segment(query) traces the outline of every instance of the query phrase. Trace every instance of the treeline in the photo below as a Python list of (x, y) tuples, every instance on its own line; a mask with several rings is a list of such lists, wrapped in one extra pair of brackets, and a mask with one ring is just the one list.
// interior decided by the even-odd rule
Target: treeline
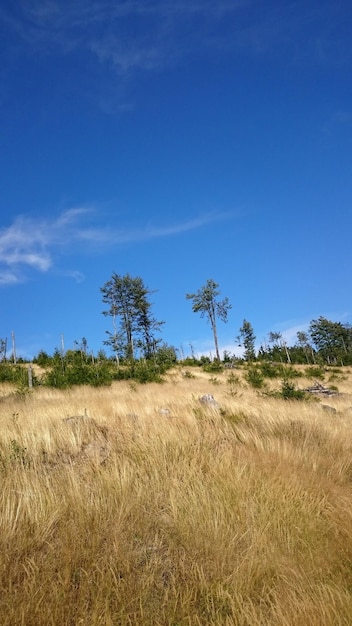
[(257, 353), (253, 349), (253, 342), (254, 334), (250, 323), (245, 320), (240, 331), (240, 337), (243, 342), (244, 352), (243, 359), (249, 361), (254, 360), (293, 363), (291, 364), (347, 365), (352, 365), (352, 329), (351, 324), (331, 321), (322, 316), (311, 321), (307, 332), (299, 330), (296, 335), (296, 341), (292, 346), (288, 345), (280, 332), (269, 332), (267, 341), (259, 349)]
[[(252, 324), (245, 318), (234, 341), (242, 350), (242, 358), (225, 351), (221, 357), (219, 349), (217, 325), (219, 321), (227, 322), (228, 312), (232, 307), (228, 298), (219, 299), (220, 294), (219, 285), (210, 278), (196, 293), (186, 294), (187, 300), (191, 300), (193, 312), (198, 313), (210, 323), (214, 341), (215, 358), (203, 356), (198, 360), (192, 349), (191, 357), (186, 358), (177, 348), (164, 342), (161, 337), (163, 322), (154, 318), (150, 297), (153, 292), (146, 287), (141, 277), (114, 274), (101, 288), (102, 300), (105, 307), (102, 313), (111, 320), (111, 329), (106, 331), (106, 338), (103, 342), (109, 353), (102, 349), (95, 355), (90, 351), (85, 337), (75, 343), (75, 350), (65, 350), (63, 345), (51, 355), (42, 350), (33, 359), (33, 363), (41, 367), (42, 373), (39, 382), (33, 369), (30, 373), (31, 384), (41, 384), (58, 387), (67, 387), (77, 384), (104, 385), (120, 379), (133, 379), (143, 382), (160, 380), (165, 371), (177, 362), (202, 366), (210, 370), (241, 362), (264, 362), (315, 365), (352, 365), (352, 329), (351, 324), (331, 321), (323, 317), (311, 321), (308, 331), (298, 331), (294, 345), (288, 345), (280, 332), (270, 332), (266, 340), (257, 348), (256, 337)], [(28, 385), (23, 366), (24, 360), (16, 357), (14, 347), (11, 356), (7, 358), (7, 339), (0, 339), (0, 382), (8, 381)]]

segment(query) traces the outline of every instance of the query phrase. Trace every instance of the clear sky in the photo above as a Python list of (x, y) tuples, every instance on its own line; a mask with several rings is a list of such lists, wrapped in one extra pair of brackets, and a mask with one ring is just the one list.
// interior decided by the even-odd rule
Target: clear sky
[(90, 350), (99, 351), (112, 324), (104, 315), (100, 289), (113, 273), (141, 276), (151, 290), (154, 316), (164, 321), (163, 339), (189, 355), (191, 343), (196, 354), (213, 352), (212, 332), (206, 321), (194, 313), (184, 294), (196, 291), (211, 277), (233, 304), (227, 324), (219, 323), (220, 349), (236, 350), (235, 338), (244, 318), (252, 323), (259, 344), (270, 331), (279, 331), (293, 344), (297, 330), (305, 330), (310, 321), (322, 315), (334, 321), (351, 322), (352, 149), (352, 6), (350, 0), (39, 0), (2, 0), (0, 8), (0, 337), (10, 339), (14, 330), (18, 354), (29, 358), (43, 349), (52, 354), (64, 334), (65, 348), (74, 348), (74, 341), (86, 336)]

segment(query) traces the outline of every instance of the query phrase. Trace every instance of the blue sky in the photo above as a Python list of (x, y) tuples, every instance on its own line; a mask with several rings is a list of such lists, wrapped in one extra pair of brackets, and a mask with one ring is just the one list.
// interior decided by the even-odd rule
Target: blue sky
[(111, 322), (104, 315), (100, 289), (114, 272), (141, 276), (151, 290), (154, 315), (164, 322), (163, 339), (189, 355), (191, 343), (197, 354), (214, 352), (210, 326), (194, 312), (184, 294), (196, 291), (211, 277), (233, 304), (227, 325), (219, 323), (220, 348), (235, 351), (238, 332), (244, 318), (252, 323), (259, 345), (270, 331), (280, 331), (292, 343), (298, 330), (305, 330), (310, 321), (322, 315), (336, 321), (351, 322), (352, 142), (352, 6), (348, 0), (217, 0), (19, 0), (15, 3), (4, 0), (0, 8), (0, 189), (0, 337), (10, 339), (14, 330), (18, 355), (31, 357), (43, 349), (52, 354), (64, 334), (65, 348), (74, 348), (74, 341), (86, 336), (90, 350), (100, 350)]

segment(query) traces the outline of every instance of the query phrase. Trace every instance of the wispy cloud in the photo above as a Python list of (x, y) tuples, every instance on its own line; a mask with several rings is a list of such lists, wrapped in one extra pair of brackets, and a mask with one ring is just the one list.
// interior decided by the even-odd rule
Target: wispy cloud
[(207, 213), (186, 221), (160, 226), (156, 226), (149, 223), (132, 228), (113, 228), (109, 225), (103, 228), (99, 227), (84, 227), (76, 232), (77, 241), (85, 242), (99, 247), (103, 244), (110, 245), (123, 244), (127, 244), (174, 236), (204, 227), (208, 224), (233, 218), (235, 214), (218, 212), (216, 213)]
[[(138, 69), (151, 70), (168, 64), (173, 57), (187, 53), (190, 41), (195, 39), (199, 42), (200, 31), (204, 33), (214, 28), (214, 21), (220, 20), (226, 15), (232, 14), (243, 6), (248, 6), (253, 0), (218, 0), (217, 4), (210, 0), (172, 0), (128, 0), (112, 2), (108, 0), (73, 0), (65, 5), (55, 0), (33, 0), (29, 3), (21, 2), (15, 11), (0, 9), (2, 19), (11, 30), (15, 30), (20, 40), (31, 47), (32, 52), (69, 54), (78, 49), (87, 51), (103, 62), (109, 62), (122, 74)], [(195, 19), (199, 20), (197, 28), (189, 29)], [(184, 38), (181, 46), (174, 44), (180, 37)]]
[(0, 285), (9, 285), (18, 283), (20, 280), (19, 276), (16, 273), (9, 270), (4, 269), (0, 269)]
[[(269, 51), (289, 53), (291, 57), (327, 63), (333, 57), (337, 60), (346, 48), (336, 34), (338, 25), (343, 21), (342, 10), (328, 2), (315, 7), (302, 0), (286, 3), (262, 3), (257, 0), (156, 0), (74, 0), (64, 4), (58, 0), (23, 0), (17, 3), (16, 10), (0, 7), (0, 15), (8, 30), (17, 32), (16, 45), (21, 41), (30, 46), (31, 53), (36, 52), (43, 54), (70, 54), (78, 50), (87, 52), (101, 62), (111, 64), (121, 75), (130, 74), (134, 69), (152, 70), (170, 65), (177, 59), (187, 57), (190, 52), (200, 53), (204, 50), (239, 50), (261, 55)], [(311, 37), (304, 37), (308, 29)], [(312, 23), (315, 31), (312, 36)]]
[[(27, 277), (25, 270), (32, 270), (44, 273), (53, 269), (57, 252), (63, 253), (73, 251), (87, 253), (101, 253), (103, 243), (104, 250), (113, 245), (134, 243), (173, 236), (200, 228), (212, 222), (230, 218), (229, 214), (222, 213), (203, 215), (199, 217), (170, 225), (161, 226), (143, 225), (133, 228), (115, 228), (112, 224), (105, 227), (91, 225), (89, 221), (97, 217), (93, 209), (77, 207), (63, 212), (56, 218), (35, 218), (27, 216), (18, 216), (11, 225), (0, 230), (0, 284), (9, 285), (24, 281)], [(78, 270), (65, 270), (64, 274), (79, 282), (84, 281), (84, 275)]]

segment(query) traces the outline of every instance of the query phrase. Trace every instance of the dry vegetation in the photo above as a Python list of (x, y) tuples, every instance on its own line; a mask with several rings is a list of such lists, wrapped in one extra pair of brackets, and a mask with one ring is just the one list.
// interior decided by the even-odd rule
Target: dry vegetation
[[(241, 370), (234, 370), (235, 379), (229, 384), (229, 372), (213, 376), (197, 370), (193, 379), (174, 369), (164, 384), (137, 385), (119, 382), (109, 388), (60, 391), (37, 388), (30, 394), (17, 394), (12, 387), (0, 386), (0, 469), (1, 473), (0, 540), (0, 623), (4, 626), (163, 626), (210, 625), (267, 626), (335, 626), (352, 624), (352, 419), (351, 370), (337, 384), (342, 395), (320, 401), (338, 409), (335, 414), (323, 410), (320, 402), (292, 401), (261, 396), (245, 384)], [(206, 409), (197, 399), (204, 393), (213, 393), (220, 407)], [(310, 384), (301, 378), (298, 385)]]

